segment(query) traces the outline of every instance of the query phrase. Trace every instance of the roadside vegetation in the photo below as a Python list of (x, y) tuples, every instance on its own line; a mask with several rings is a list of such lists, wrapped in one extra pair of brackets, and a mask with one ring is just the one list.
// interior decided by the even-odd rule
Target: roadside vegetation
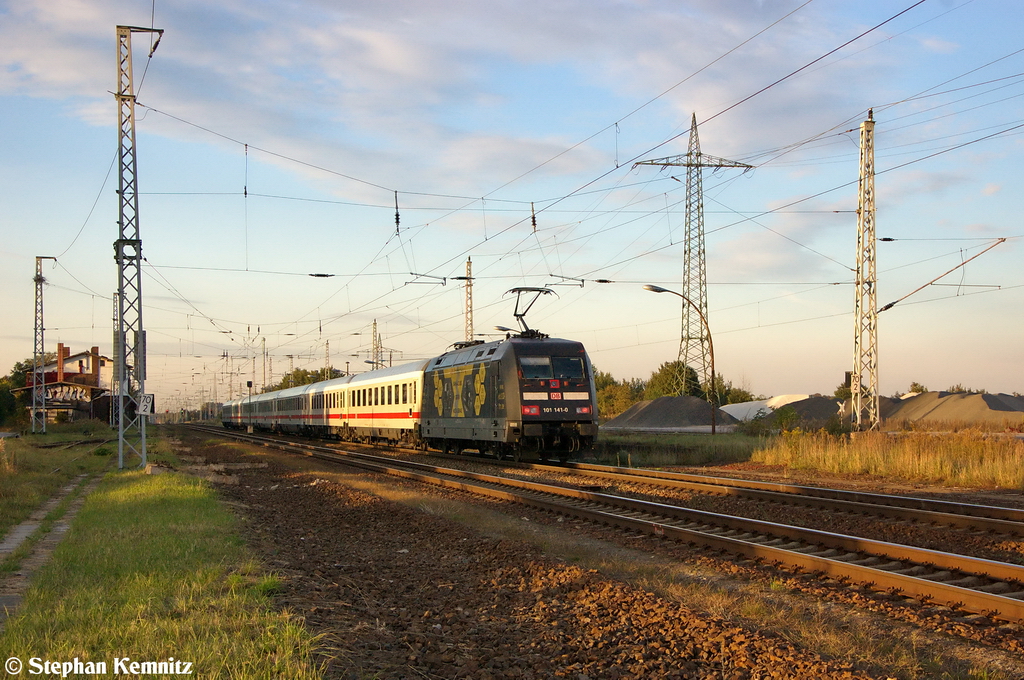
[[(108, 474), (89, 497), (48, 564), (38, 572), (25, 599), (0, 636), (0, 656), (108, 662), (116, 657), (142, 661), (166, 661), (169, 657), (193, 663), (193, 677), (320, 677), (312, 657), (316, 640), (290, 614), (274, 611), (270, 597), (279, 587), (279, 579), (251, 559), (237, 531), (237, 519), (219, 503), (212, 488), (201, 480), (174, 473), (152, 475), (137, 471)], [(152, 458), (162, 458), (160, 443), (153, 447)]]
[(95, 475), (108, 468), (113, 453), (116, 460), (116, 444), (105, 443), (111, 436), (111, 429), (99, 421), (88, 421), (84, 423), (48, 425), (48, 434), (0, 439), (0, 535), (29, 516), (34, 510), (74, 479), (82, 475)]
[(816, 470), (836, 474), (858, 474), (959, 487), (1024, 489), (1024, 442), (1017, 438), (992, 436), (978, 430), (966, 430), (936, 434), (917, 432), (890, 433), (880, 432), (859, 433), (852, 437), (794, 430), (773, 438), (770, 444), (754, 452), (750, 460), (770, 465), (781, 465), (791, 469)]
[[(708, 390), (699, 384), (699, 379), (695, 370), (679, 361), (664, 362), (647, 380), (637, 378), (617, 380), (610, 374), (594, 368), (595, 387), (597, 392), (598, 410), (602, 423), (619, 415), (636, 403), (665, 396), (691, 395), (707, 400)], [(719, 404), (739, 403), (762, 398), (724, 379), (720, 373), (715, 375), (714, 386)]]
[(704, 434), (603, 434), (594, 449), (595, 462), (628, 467), (713, 466), (749, 462), (811, 472), (846, 475), (862, 475), (945, 486), (987, 489), (1024, 489), (1024, 440), (976, 428), (946, 429), (937, 432), (901, 431), (850, 433), (833, 431), (825, 427), (814, 430), (801, 429), (799, 420), (782, 419), (788, 428), (761, 426), (748, 431), (711, 436)]
[(711, 436), (699, 434), (612, 434), (602, 433), (594, 447), (593, 454), (598, 463), (626, 467), (658, 467), (670, 465), (696, 466), (711, 465), (721, 465), (748, 461), (756, 450), (766, 445), (767, 439), (761, 436), (734, 433)]

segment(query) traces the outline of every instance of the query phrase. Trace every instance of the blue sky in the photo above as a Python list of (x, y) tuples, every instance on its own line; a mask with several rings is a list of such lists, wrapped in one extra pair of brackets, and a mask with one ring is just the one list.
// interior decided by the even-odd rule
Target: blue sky
[(1010, 0), (842, 1), (413, 2), (4, 0), (0, 3), (0, 320), (0, 367), (32, 354), (34, 257), (57, 256), (45, 269), (46, 345), (110, 351), (117, 175), (108, 171), (117, 148), (115, 25), (157, 26), (166, 33), (151, 61), (145, 34), (135, 34), (141, 236), (144, 244), (144, 322), (149, 338), (149, 390), (170, 407), (254, 377), (262, 384), (265, 345), (271, 378), (294, 367), (342, 366), (364, 369), (374, 319), (396, 361), (436, 355), (463, 336), (463, 289), (457, 280), (473, 257), (476, 331), (514, 323), (508, 288), (560, 283), (527, 317), (531, 327), (584, 342), (597, 366), (620, 378), (646, 376), (678, 353), (678, 300), (642, 291), (643, 282), (680, 289), (685, 185), (657, 167), (631, 168), (633, 160), (685, 153), (691, 114), (697, 115), (703, 152), (751, 163), (756, 169), (708, 171), (704, 175), (709, 313), (718, 370), (731, 382), (761, 394), (832, 392), (852, 363), (858, 126), (872, 108), (876, 122), (877, 214), (878, 247), (879, 305), (896, 300), (1004, 237), (1006, 242), (879, 316), (881, 393), (904, 391), (913, 380), (939, 390), (955, 384), (1003, 392), (1024, 391), (1024, 278), (1020, 189), (1024, 138), (1024, 16)]

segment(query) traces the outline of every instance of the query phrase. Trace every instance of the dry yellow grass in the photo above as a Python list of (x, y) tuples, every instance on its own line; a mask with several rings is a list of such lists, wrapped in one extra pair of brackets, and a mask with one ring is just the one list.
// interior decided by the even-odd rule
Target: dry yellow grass
[(916, 432), (893, 434), (877, 432), (859, 433), (853, 437), (837, 437), (822, 433), (795, 432), (785, 433), (774, 440), (770, 446), (754, 451), (752, 461), (798, 469), (811, 469), (834, 473), (864, 474), (951, 486), (981, 488), (1024, 488), (1024, 442), (1014, 437), (990, 435), (976, 430), (964, 430), (950, 433), (934, 434)]

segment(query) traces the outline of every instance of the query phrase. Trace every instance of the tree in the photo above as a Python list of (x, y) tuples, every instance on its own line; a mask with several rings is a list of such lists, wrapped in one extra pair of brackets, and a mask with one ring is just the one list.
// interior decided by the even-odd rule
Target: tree
[(642, 399), (645, 385), (644, 381), (636, 378), (620, 381), (616, 380), (611, 374), (601, 371), (594, 367), (594, 381), (597, 394), (598, 410), (600, 417), (604, 420), (614, 418)]
[(959, 383), (949, 387), (946, 391), (950, 393), (967, 394), (987, 394), (987, 390), (983, 389), (975, 389), (966, 387)]
[[(677, 360), (672, 362), (664, 362), (651, 376), (646, 385), (643, 396), (644, 400), (652, 400), (664, 396), (676, 396), (687, 395), (703, 397), (704, 393), (699, 383), (699, 379), (695, 370), (682, 362)], [(681, 392), (678, 388), (680, 374), (684, 377), (683, 382), (684, 388)]]
[(915, 381), (911, 383), (907, 393), (915, 393), (919, 394), (929, 392), (928, 388), (921, 384)]
[(852, 391), (850, 386), (844, 383), (837, 386), (834, 393), (834, 397), (839, 400), (844, 401), (848, 400), (852, 398)]
[(763, 396), (757, 396), (745, 388), (738, 387), (734, 387), (731, 382), (724, 382), (723, 390), (718, 393), (724, 397), (717, 403), (722, 404), (734, 404), (747, 402), (766, 398)]
[[(10, 372), (0, 380), (0, 424), (6, 424), (10, 425), (27, 423), (28, 419), (27, 409), (31, 406), (31, 391), (27, 390), (15, 391), (26, 386), (28, 382), (27, 377), (33, 370), (33, 358), (22, 361), (16, 362)], [(44, 365), (55, 361), (56, 353), (49, 352), (44, 354), (43, 359)]]
[(593, 366), (595, 389), (599, 392), (604, 389), (614, 386), (618, 384), (615, 378), (611, 374), (599, 370)]
[(308, 384), (342, 376), (343, 372), (332, 367), (326, 369), (310, 370), (299, 368), (284, 375), (280, 382), (264, 387), (263, 392), (269, 392)]

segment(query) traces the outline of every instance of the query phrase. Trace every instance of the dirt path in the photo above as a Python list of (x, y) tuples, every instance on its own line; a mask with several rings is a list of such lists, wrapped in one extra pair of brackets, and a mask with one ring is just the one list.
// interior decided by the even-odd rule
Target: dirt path
[(76, 478), (32, 513), (29, 518), (9, 531), (0, 547), (0, 561), (4, 560), (41, 529), (47, 516), (66, 498), (81, 488), (60, 518), (54, 522), (47, 533), (33, 546), (31, 551), (19, 564), (17, 570), (5, 576), (0, 575), (0, 632), (2, 632), (8, 618), (15, 613), (30, 585), (31, 579), (35, 572), (45, 564), (66, 533), (72, 521), (84, 503), (86, 498), (98, 485), (103, 476), (98, 476), (87, 482), (86, 474)]

